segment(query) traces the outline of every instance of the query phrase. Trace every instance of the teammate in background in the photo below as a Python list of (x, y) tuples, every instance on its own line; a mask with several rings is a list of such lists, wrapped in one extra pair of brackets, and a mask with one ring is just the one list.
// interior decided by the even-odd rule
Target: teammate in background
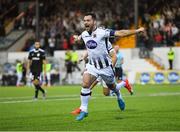
[[(47, 86), (50, 87), (51, 85), (51, 62), (50, 64), (47, 60), (46, 62), (46, 74), (44, 74), (44, 63), (43, 66), (43, 86)], [(44, 76), (45, 75), (47, 76)]]
[(100, 76), (105, 82), (109, 89), (110, 88), (116, 94), (118, 103), (120, 109), (124, 109), (125, 107), (124, 101), (123, 101), (120, 92), (119, 94), (119, 89), (123, 86), (127, 87), (131, 90), (132, 89), (128, 82), (129, 81), (123, 81), (119, 83), (115, 84), (115, 78), (114, 73), (112, 67), (114, 67), (117, 59), (116, 55), (113, 49), (111, 44), (108, 40), (108, 38), (116, 36), (119, 37), (130, 35), (144, 31), (144, 28), (140, 28), (136, 30), (117, 30), (117, 31), (99, 28), (96, 25), (96, 18), (95, 14), (91, 13), (87, 13), (86, 15), (85, 13), (84, 19), (85, 31), (79, 36), (74, 36), (75, 40), (78, 41), (83, 40), (85, 44), (87, 49), (87, 53), (84, 57), (85, 60), (88, 56), (89, 61), (86, 67), (88, 69), (84, 72), (83, 77), (83, 82), (81, 92), (81, 104), (80, 108), (81, 110), (80, 114), (76, 117), (76, 120), (80, 121), (81, 120), (88, 116), (88, 104), (91, 94), (91, 90), (90, 88), (93, 82)]
[(21, 61), (19, 60), (16, 61), (16, 66), (17, 80), (16, 85), (17, 87), (22, 85), (21, 80), (22, 82), (23, 72), (23, 66)]
[(71, 52), (72, 57), (71, 58), (73, 68), (72, 66), (73, 70), (72, 68), (73, 73), (75, 71), (75, 67), (78, 71), (81, 71), (78, 65), (78, 61), (79, 59), (77, 51), (76, 52), (75, 48), (74, 46), (72, 53)]
[[(39, 91), (41, 91), (43, 95), (43, 99), (45, 99), (46, 93), (45, 95), (45, 90), (41, 87), (40, 76), (43, 70), (44, 72), (44, 76), (46, 76), (46, 59), (45, 52), (44, 50), (40, 48), (40, 42), (38, 41), (36, 41), (34, 46), (34, 50), (33, 48), (29, 53), (28, 57), (27, 70), (27, 74), (28, 76), (31, 71), (32, 78), (31, 78), (33, 83), (35, 87), (35, 94), (34, 99), (36, 100), (38, 99), (38, 95)], [(43, 67), (43, 63), (44, 65), (44, 70)]]
[(72, 58), (72, 56), (71, 51), (67, 50), (65, 53), (65, 60), (66, 74), (62, 81), (64, 82), (68, 82), (68, 84), (72, 84), (73, 80), (72, 79), (72, 69), (73, 65), (71, 60)]

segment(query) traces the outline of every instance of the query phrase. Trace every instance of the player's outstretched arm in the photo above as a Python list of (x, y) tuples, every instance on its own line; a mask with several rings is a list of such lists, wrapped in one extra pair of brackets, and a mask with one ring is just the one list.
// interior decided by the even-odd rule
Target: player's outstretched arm
[(119, 30), (115, 31), (114, 36), (119, 37), (123, 37), (136, 34), (137, 33), (144, 32), (144, 28), (142, 27), (136, 30)]
[(44, 78), (46, 75), (46, 66), (47, 62), (45, 58), (43, 61), (44, 67), (43, 66), (44, 70), (43, 68), (44, 74)]

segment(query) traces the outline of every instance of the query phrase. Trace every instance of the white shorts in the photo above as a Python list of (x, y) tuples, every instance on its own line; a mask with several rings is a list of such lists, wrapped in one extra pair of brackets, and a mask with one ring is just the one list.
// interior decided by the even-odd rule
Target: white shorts
[(88, 73), (97, 77), (98, 79), (99, 75), (106, 84), (111, 84), (115, 83), (115, 77), (114, 72), (111, 66), (105, 67), (107, 68), (100, 69), (96, 69), (93, 65), (87, 64), (86, 63), (86, 67), (87, 71), (86, 69), (85, 73)]
[(101, 84), (103, 87), (104, 88), (108, 88), (106, 84), (103, 79), (99, 76), (96, 80), (101, 83)]

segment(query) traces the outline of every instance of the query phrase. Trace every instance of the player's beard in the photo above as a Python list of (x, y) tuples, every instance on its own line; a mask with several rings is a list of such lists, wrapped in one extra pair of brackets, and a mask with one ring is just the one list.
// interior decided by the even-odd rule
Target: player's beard
[(91, 31), (89, 30), (91, 29), (89, 25), (87, 26), (85, 26), (85, 30), (87, 31)]
[(93, 32), (96, 28), (96, 26), (87, 26), (89, 27), (85, 27), (86, 31), (91, 32)]

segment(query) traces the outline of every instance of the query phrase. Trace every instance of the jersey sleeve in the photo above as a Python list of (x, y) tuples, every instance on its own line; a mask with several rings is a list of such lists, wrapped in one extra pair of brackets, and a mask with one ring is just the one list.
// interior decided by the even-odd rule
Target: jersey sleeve
[(32, 52), (29, 52), (28, 59), (31, 60), (32, 58)]
[(42, 54), (42, 58), (43, 60), (47, 58), (46, 57), (45, 52), (40, 53)]
[(104, 37), (108, 37), (107, 38), (114, 36), (115, 32), (115, 30), (109, 29), (105, 29), (104, 33)]

